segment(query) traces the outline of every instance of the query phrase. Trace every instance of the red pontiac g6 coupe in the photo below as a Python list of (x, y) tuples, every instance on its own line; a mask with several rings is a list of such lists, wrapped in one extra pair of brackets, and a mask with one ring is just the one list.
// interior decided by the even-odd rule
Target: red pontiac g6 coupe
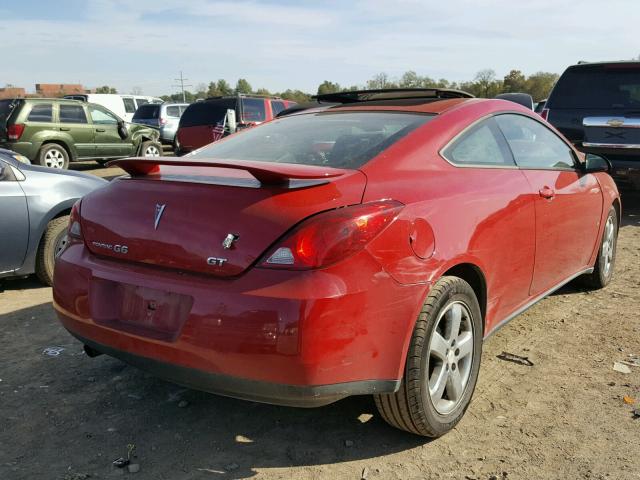
[(408, 92), (367, 91), (329, 96), (334, 105), (300, 111), (226, 138), (182, 158), (127, 159), (112, 161), (130, 174), (88, 195), (72, 209), (68, 247), (57, 257), (53, 302), (63, 325), (84, 344), (89, 356), (106, 353), (180, 384), (231, 397), (292, 406), (321, 406), (350, 395), (373, 394), (381, 416), (391, 425), (423, 436), (440, 436), (455, 426), (467, 408), (478, 377), (483, 339), (527, 308), (578, 276), (596, 289), (608, 284), (613, 272), (621, 204), (604, 159), (579, 153), (556, 130), (531, 111), (508, 101), (467, 98), (460, 91), (424, 90)]

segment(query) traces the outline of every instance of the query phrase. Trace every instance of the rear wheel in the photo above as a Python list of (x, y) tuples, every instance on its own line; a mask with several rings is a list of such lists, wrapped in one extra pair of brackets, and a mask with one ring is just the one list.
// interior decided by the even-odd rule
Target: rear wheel
[(69, 220), (69, 216), (62, 216), (54, 219), (50, 221), (39, 245), (36, 262), (36, 273), (41, 282), (52, 287), (54, 274), (55, 258), (65, 249), (67, 242), (67, 227)]
[(605, 221), (605, 224), (601, 241), (593, 272), (582, 277), (583, 283), (587, 286), (594, 289), (599, 289), (608, 285), (612, 279), (615, 264), (618, 230), (618, 217), (615, 208), (612, 206)]
[(417, 319), (407, 356), (404, 374), (399, 390), (393, 394), (374, 395), (376, 405), (382, 417), (394, 427), (424, 436), (438, 437), (452, 429), (463, 416), (468, 406), (476, 384), (480, 363), (482, 344), (482, 319), (478, 302), (474, 292), (468, 283), (458, 277), (443, 277), (432, 288)]
[(147, 141), (142, 144), (141, 149), (141, 156), (146, 157), (158, 157), (162, 155), (163, 149), (161, 144), (157, 142), (151, 141)]
[(51, 143), (42, 146), (38, 154), (38, 162), (41, 166), (45, 166), (50, 168), (67, 169), (69, 162), (69, 156), (65, 148), (58, 144)]

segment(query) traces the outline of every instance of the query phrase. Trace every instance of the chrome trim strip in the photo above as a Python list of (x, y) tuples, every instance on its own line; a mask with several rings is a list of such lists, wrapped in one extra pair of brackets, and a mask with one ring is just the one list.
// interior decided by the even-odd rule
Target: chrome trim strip
[(604, 143), (582, 142), (583, 147), (600, 148), (624, 149), (640, 149), (640, 144), (631, 144), (609, 143)]
[(629, 118), (622, 116), (611, 116), (607, 117), (601, 116), (593, 116), (591, 117), (584, 117), (582, 123), (583, 127), (595, 127), (618, 128), (640, 128), (640, 118)]
[(594, 272), (594, 267), (590, 267), (570, 276), (553, 287), (536, 297), (496, 324), (490, 333), (484, 336), (485, 340), (490, 337), (504, 326), (510, 321), (530, 308), (560, 288), (583, 274), (588, 274)]

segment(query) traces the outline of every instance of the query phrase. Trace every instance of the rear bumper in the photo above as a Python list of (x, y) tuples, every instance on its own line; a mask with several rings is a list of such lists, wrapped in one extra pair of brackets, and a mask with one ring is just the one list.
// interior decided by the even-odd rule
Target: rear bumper
[(11, 150), (28, 158), (33, 162), (36, 156), (39, 145), (36, 145), (30, 142), (21, 142), (4, 142), (0, 143), (0, 148), (3, 148)]
[(185, 367), (152, 359), (109, 347), (81, 337), (71, 332), (81, 342), (97, 351), (119, 359), (163, 379), (191, 388), (219, 395), (277, 405), (308, 408), (326, 405), (351, 395), (382, 393), (390, 393), (396, 391), (400, 384), (400, 380), (380, 380), (358, 381), (326, 385), (316, 385), (312, 386), (281, 384), (239, 378)]
[[(340, 264), (321, 271), (297, 272), (253, 268), (235, 279), (219, 279), (102, 259), (93, 255), (82, 245), (76, 244), (68, 248), (57, 260), (54, 284), (54, 306), (64, 327), (90, 347), (152, 372), (158, 376), (189, 387), (232, 397), (291, 406), (320, 406), (350, 395), (394, 392), (398, 387), (403, 370), (406, 350), (416, 316), (428, 289), (427, 285), (400, 286), (364, 251)], [(159, 335), (108, 316), (112, 310), (104, 304), (117, 302), (114, 295), (120, 285), (139, 286), (149, 291), (193, 298), (186, 319), (170, 334)], [(116, 286), (105, 290), (105, 284)]]

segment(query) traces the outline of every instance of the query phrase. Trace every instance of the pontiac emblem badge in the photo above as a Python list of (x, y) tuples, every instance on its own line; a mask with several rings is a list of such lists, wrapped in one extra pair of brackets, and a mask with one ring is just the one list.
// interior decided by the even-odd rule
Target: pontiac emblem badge
[(624, 119), (614, 118), (611, 119), (607, 121), (607, 125), (615, 128), (624, 126), (625, 121), (624, 123)]
[(225, 238), (222, 243), (223, 248), (226, 249), (231, 249), (234, 243), (239, 237), (239, 235), (229, 233)]
[(166, 206), (166, 204), (156, 204), (155, 208), (155, 212), (154, 229), (158, 230), (157, 229), (162, 216)]

